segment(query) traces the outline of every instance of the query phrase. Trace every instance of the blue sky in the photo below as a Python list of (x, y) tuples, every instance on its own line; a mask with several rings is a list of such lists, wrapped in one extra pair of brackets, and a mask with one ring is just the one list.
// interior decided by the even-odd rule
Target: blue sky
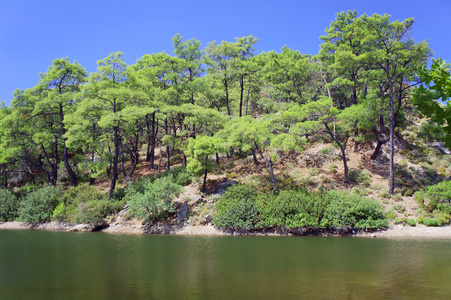
[(8, 104), (12, 98), (12, 92), (16, 89), (32, 88), (39, 82), (39, 72), (45, 72), (53, 59), (67, 56), (77, 61), (90, 72), (96, 71), (96, 61), (103, 58), (112, 52), (122, 51), (128, 64), (132, 64), (143, 55), (164, 51), (173, 55), (172, 36), (179, 32), (186, 40), (193, 37), (201, 41), (203, 48), (211, 41), (234, 41), (234, 38), (252, 34), (260, 39), (256, 47), (256, 53), (273, 50), (279, 51), (284, 45), (306, 54), (317, 54), (320, 42), (319, 38), (338, 12), (357, 9), (358, 14), (389, 13), (394, 21), (414, 17), (416, 22), (414, 26), (413, 36), (416, 41), (428, 40), (435, 56), (451, 61), (451, 0), (410, 1), (398, 0), (384, 1), (345, 0), (325, 1), (284, 1), (209, 0), (189, 1), (118, 1), (114, 0), (104, 1), (87, 0), (69, 1), (54, 0), (30, 1), (18, 0), (10, 1), (2, 0), (0, 8), (0, 98)]

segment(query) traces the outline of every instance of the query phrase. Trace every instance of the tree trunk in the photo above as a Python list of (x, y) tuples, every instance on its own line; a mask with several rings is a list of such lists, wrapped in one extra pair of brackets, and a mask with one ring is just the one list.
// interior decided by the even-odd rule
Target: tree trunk
[(339, 141), (329, 128), (327, 124), (328, 123), (324, 123), (325, 127), (327, 132), (338, 145), (340, 147), (342, 154), (344, 169), (344, 182), (346, 185), (349, 181), (348, 176), (348, 174), (347, 157), (345, 152), (345, 148), (344, 147)]
[(127, 174), (125, 168), (125, 154), (123, 142), (121, 140), (121, 163), (122, 171), (125, 179), (126, 176), (127, 178)]
[(358, 147), (359, 143), (356, 141), (356, 137), (357, 138), (359, 133), (358, 130), (358, 126), (357, 128), (358, 121), (355, 121), (354, 124), (354, 152), (358, 152)]
[(228, 86), (227, 79), (225, 79), (224, 86), (225, 86), (226, 100), (226, 104), (228, 116), (231, 116), (231, 113), (229, 105), (229, 95)]
[[(201, 192), (204, 193), (206, 192), (206, 182), (208, 170), (206, 166), (204, 175), (203, 186)], [(206, 157), (206, 165), (208, 162), (208, 154)]]
[(243, 101), (244, 87), (244, 76), (241, 76), (240, 81), (240, 96), (239, 111), (239, 115), (241, 118), (242, 114)]
[(271, 180), (273, 187), (274, 192), (277, 192), (277, 188), (274, 175), (272, 164), (272, 160), (270, 157), (269, 161), (266, 157), (263, 156), (262, 152), (259, 148), (255, 142), (255, 148), (258, 152), (262, 158), (267, 164), (270, 172)]
[[(166, 147), (166, 155), (167, 159), (166, 166), (166, 170), (169, 170), (170, 168), (170, 147), (168, 144)], [(166, 117), (165, 122), (165, 134), (168, 135), (169, 135), (169, 129), (168, 120)]]
[(63, 108), (62, 104), (59, 104), (59, 111), (61, 126), (61, 134), (63, 141), (63, 159), (65, 167), (67, 172), (71, 178), (72, 187), (73, 186), (77, 186), (77, 178), (68, 161), (68, 150), (66, 144), (66, 139), (64, 136), (66, 132), (64, 124), (64, 115)]
[(112, 166), (112, 176), (109, 194), (111, 198), (115, 190), (116, 183), (118, 176), (118, 161), (120, 149), (119, 129), (116, 125), (114, 128), (113, 126), (114, 134), (114, 144), (115, 148)]
[(256, 165), (260, 164), (259, 163), (254, 149), (251, 149), (252, 154), (254, 163)]
[(389, 194), (392, 195), (394, 191), (394, 128), (395, 124), (394, 113), (394, 104), (393, 85), (390, 74), (390, 65), (388, 61), (387, 60), (386, 67), (386, 73), (388, 81), (390, 92), (390, 130), (389, 134), (390, 144), (390, 155), (389, 178)]
[[(151, 145), (149, 165), (149, 169), (153, 169), (154, 168), (155, 150), (156, 139), (158, 132), (158, 122), (157, 122), (155, 127), (155, 113), (153, 113), (152, 124), (152, 130)], [(161, 152), (160, 155), (161, 157)]]

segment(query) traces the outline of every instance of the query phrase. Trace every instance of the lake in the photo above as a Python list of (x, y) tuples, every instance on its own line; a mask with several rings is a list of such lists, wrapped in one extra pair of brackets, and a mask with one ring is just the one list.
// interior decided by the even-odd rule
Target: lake
[(76, 233), (33, 231), (4, 231), (0, 232), (0, 299), (331, 299), (451, 299), (451, 240), (338, 238), (314, 237), (181, 236), (161, 235), (116, 235), (101, 233)]

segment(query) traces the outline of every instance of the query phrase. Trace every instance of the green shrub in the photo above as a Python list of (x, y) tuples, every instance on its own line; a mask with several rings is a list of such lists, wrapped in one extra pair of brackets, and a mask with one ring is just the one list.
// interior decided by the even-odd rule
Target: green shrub
[(371, 184), (372, 174), (367, 171), (363, 171), (359, 170), (351, 169), (349, 172), (348, 176), (350, 180), (355, 182), (365, 184), (363, 185), (368, 186)]
[(392, 207), (388, 209), (386, 213), (386, 217), (389, 219), (394, 220), (397, 216), (397, 214), (393, 207)]
[(320, 169), (313, 167), (309, 169), (308, 172), (310, 176), (316, 176), (320, 173)]
[(393, 209), (399, 213), (403, 213), (406, 209), (404, 205), (398, 203), (393, 205)]
[(14, 220), (18, 215), (17, 209), (18, 210), (19, 203), (16, 196), (12, 194), (9, 190), (5, 189), (0, 189), (0, 220), (1, 222)]
[(238, 177), (238, 176), (235, 172), (231, 172), (227, 177), (230, 179), (234, 179)]
[(172, 176), (157, 178), (155, 181), (144, 181), (144, 193), (138, 192), (131, 196), (128, 201), (130, 213), (137, 218), (142, 220), (146, 223), (152, 221), (156, 221), (161, 220), (167, 217), (169, 213), (176, 212), (172, 202), (173, 198), (179, 195), (182, 190), (181, 186), (173, 182)]
[(407, 160), (403, 159), (402, 159), (400, 163), (402, 165), (400, 166), (407, 167)]
[(156, 178), (170, 177), (174, 178), (171, 180), (176, 184), (183, 186), (189, 185), (192, 181), (192, 175), (187, 171), (185, 166), (179, 166), (177, 167), (173, 167), (166, 171), (156, 176)]
[(307, 190), (299, 189), (300, 188), (287, 191), (281, 191), (278, 196), (270, 195), (260, 196), (257, 201), (260, 222), (257, 227), (271, 227), (284, 226), (289, 228), (308, 227), (306, 226), (319, 227), (325, 211), (330, 201), (329, 193), (308, 193)]
[(337, 173), (337, 165), (333, 163), (332, 163), (328, 165), (329, 171), (332, 173)]
[(441, 223), (441, 225), (446, 224), (448, 224), (450, 220), (450, 215), (446, 213), (440, 212), (438, 212), (435, 216)]
[(401, 194), (397, 193), (395, 194), (394, 194), (390, 197), (396, 202), (397, 202), (401, 200), (402, 198)]
[(238, 184), (230, 187), (227, 190), (219, 199), (215, 207), (216, 209), (216, 214), (212, 222), (214, 226), (221, 227), (254, 228), (258, 218), (258, 213), (256, 201), (258, 194), (254, 187), (247, 185)]
[(382, 187), (380, 183), (374, 183), (372, 186), (372, 188), (376, 190), (380, 190)]
[(417, 219), (417, 222), (420, 224), (422, 224), (426, 218), (424, 215), (419, 215)]
[(396, 224), (401, 224), (405, 225), (407, 223), (408, 219), (405, 217), (398, 217), (394, 219), (393, 223)]
[(423, 194), (425, 199), (427, 200), (425, 207), (427, 211), (431, 212), (437, 208), (439, 203), (451, 203), (451, 181), (445, 180), (437, 184), (428, 187), (426, 192)]
[(389, 195), (388, 191), (385, 191), (381, 192), (379, 196), (382, 198), (388, 198), (389, 196)]
[(442, 224), (439, 219), (435, 218), (426, 217), (423, 221), (422, 223), (427, 226), (430, 227), (428, 226), (433, 226), (437, 227), (442, 225)]
[(388, 221), (383, 211), (383, 206), (376, 201), (353, 195), (349, 195), (344, 192), (337, 192), (333, 191), (329, 193), (332, 200), (326, 210), (321, 224), (325, 227), (345, 227), (349, 226), (359, 228), (379, 228), (388, 226)]
[(413, 227), (416, 226), (416, 223), (414, 219), (410, 218), (408, 219), (407, 220), (407, 224)]
[(107, 195), (103, 199), (99, 200), (93, 200), (86, 202), (79, 202), (76, 208), (75, 213), (72, 219), (75, 223), (90, 223), (97, 222), (103, 220), (106, 216), (123, 208), (123, 202), (117, 201), (112, 201)]
[(413, 193), (412, 189), (408, 188), (404, 190), (403, 195), (406, 196), (412, 196), (413, 194)]
[(352, 194), (354, 194), (360, 196), (368, 196), (369, 194), (370, 193), (368, 189), (363, 187), (357, 187), (359, 188), (355, 188), (352, 190)]
[(67, 214), (66, 205), (63, 203), (59, 203), (53, 211), (52, 215), (52, 219), (58, 221), (58, 222), (62, 222), (67, 220)]
[(237, 200), (227, 204), (227, 209), (219, 211), (218, 210), (214, 219), (213, 222), (214, 225), (220, 227), (226, 227), (249, 228), (254, 228), (258, 218), (258, 214), (255, 202), (247, 199), (242, 200)]
[(53, 213), (53, 211), (60, 202), (62, 198), (62, 194), (60, 189), (56, 187), (52, 186), (48, 186), (41, 188), (34, 191), (25, 196), (21, 202), (18, 213), (20, 221), (27, 222), (43, 222), (50, 221)]

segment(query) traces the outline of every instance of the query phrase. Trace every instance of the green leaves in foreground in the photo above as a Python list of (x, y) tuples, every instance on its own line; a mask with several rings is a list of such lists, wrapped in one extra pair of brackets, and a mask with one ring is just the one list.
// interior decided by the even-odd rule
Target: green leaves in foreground
[(19, 215), (19, 221), (28, 222), (45, 222), (50, 221), (53, 214), (53, 211), (59, 203), (63, 196), (61, 191), (58, 187), (52, 186), (46, 186), (36, 190), (26, 195), (21, 202), (18, 213)]
[(148, 223), (151, 221), (156, 221), (161, 220), (167, 217), (169, 213), (176, 212), (172, 202), (173, 198), (179, 195), (182, 190), (181, 186), (173, 182), (172, 176), (160, 178), (153, 181), (148, 181), (144, 183), (144, 192), (138, 192), (130, 197), (130, 200), (128, 201), (130, 212), (136, 218), (143, 220), (144, 223)]
[(275, 227), (297, 228), (302, 227), (328, 228), (333, 227), (378, 228), (388, 227), (388, 221), (384, 213), (382, 205), (375, 201), (354, 195), (349, 195), (344, 192), (326, 192), (310, 193), (301, 189), (281, 191), (278, 195), (257, 193), (252, 187), (244, 185), (238, 185), (230, 188), (218, 202), (216, 206), (217, 213), (213, 221), (215, 226), (222, 227), (252, 228)]

